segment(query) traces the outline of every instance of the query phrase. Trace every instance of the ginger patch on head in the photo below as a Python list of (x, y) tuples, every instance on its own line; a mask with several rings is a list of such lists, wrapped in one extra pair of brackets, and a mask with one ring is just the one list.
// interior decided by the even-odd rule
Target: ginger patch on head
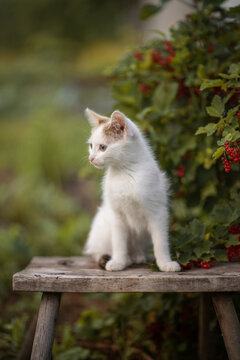
[(105, 136), (114, 140), (118, 140), (122, 139), (125, 135), (126, 131), (126, 122), (124, 117), (122, 114), (118, 112), (114, 112), (112, 115), (111, 120), (110, 122), (106, 124), (103, 128), (103, 132)]

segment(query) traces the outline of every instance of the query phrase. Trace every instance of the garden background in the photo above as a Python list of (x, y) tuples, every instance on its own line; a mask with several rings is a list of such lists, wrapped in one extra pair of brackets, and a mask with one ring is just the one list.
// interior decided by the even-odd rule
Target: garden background
[[(80, 255), (95, 211), (100, 200), (100, 182), (102, 174), (88, 164), (86, 142), (89, 132), (89, 127), (83, 113), (86, 106), (106, 115), (116, 107), (137, 122), (148, 138), (163, 169), (167, 171), (172, 183), (170, 232), (173, 257), (179, 261), (185, 271), (196, 265), (208, 269), (220, 261), (238, 261), (240, 257), (240, 209), (239, 152), (240, 86), (240, 7), (228, 8), (223, 0), (190, 2), (188, 14), (166, 34), (161, 31), (146, 31), (145, 21), (171, 5), (172, 1), (161, 1), (145, 5), (139, 1), (113, 1), (81, 0), (21, 0), (0, 0), (0, 239), (0, 359), (16, 359), (28, 327), (40, 301), (39, 294), (12, 294), (11, 289), (11, 275), (25, 266), (34, 255)], [(54, 359), (61, 360), (96, 359), (191, 359), (197, 356), (198, 295), (148, 294), (80, 295), (72, 294), (63, 296), (54, 350)], [(217, 333), (214, 359), (227, 359), (216, 321), (212, 320), (211, 329)]]

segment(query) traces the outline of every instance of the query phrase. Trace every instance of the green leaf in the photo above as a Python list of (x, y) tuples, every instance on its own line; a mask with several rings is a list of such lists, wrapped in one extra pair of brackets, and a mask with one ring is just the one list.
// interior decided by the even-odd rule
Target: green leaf
[(193, 238), (199, 239), (203, 239), (205, 235), (206, 228), (204, 224), (199, 221), (198, 219), (195, 219), (189, 224), (188, 228), (188, 232), (193, 235)]
[(215, 95), (212, 101), (211, 105), (216, 111), (219, 115), (219, 117), (221, 116), (224, 111), (224, 104), (220, 96), (219, 95)]
[(213, 230), (213, 236), (217, 238), (223, 238), (227, 236), (228, 234), (228, 228), (226, 226), (222, 225), (217, 225)]
[(217, 261), (227, 261), (228, 259), (226, 251), (223, 249), (216, 249), (214, 252), (214, 256)]
[(224, 145), (226, 141), (231, 141), (232, 139), (232, 135), (230, 134), (226, 134), (228, 135), (224, 136), (221, 140), (217, 141), (217, 145), (219, 146), (223, 146)]
[(198, 66), (197, 73), (198, 78), (202, 80), (205, 78), (206, 78), (206, 74), (205, 69), (203, 64), (199, 64)]
[(201, 91), (206, 89), (208, 88), (217, 87), (221, 87), (223, 84), (223, 80), (221, 79), (216, 79), (212, 80), (208, 79), (204, 79), (203, 83), (201, 85), (200, 89)]
[(219, 117), (219, 113), (214, 107), (210, 106), (206, 107), (206, 110), (208, 114), (209, 115), (213, 117)]
[(208, 124), (204, 127), (200, 127), (195, 134), (196, 135), (202, 134), (206, 133), (208, 135), (206, 136), (211, 136), (217, 129), (217, 124), (215, 123), (210, 123)]
[(214, 160), (215, 160), (222, 156), (225, 151), (225, 150), (224, 146), (219, 147), (217, 150), (216, 150), (212, 156)]
[(204, 253), (209, 253), (210, 249), (211, 249), (211, 245), (212, 245), (210, 241), (202, 241), (198, 246), (193, 249), (195, 250), (193, 250), (197, 257), (197, 258), (201, 258)]
[(227, 246), (236, 245), (240, 245), (239, 238), (238, 239), (239, 235), (231, 235), (233, 234), (229, 235), (229, 240), (227, 242)]
[(223, 136), (231, 136), (231, 141), (233, 142), (239, 139), (240, 137), (240, 131), (235, 129), (235, 126), (229, 126), (225, 128), (223, 132)]
[(236, 78), (240, 73), (240, 63), (236, 64), (231, 64), (229, 69), (229, 73), (235, 75), (236, 75)]
[(178, 83), (177, 83), (173, 81), (172, 82), (166, 83), (161, 83), (155, 90), (155, 91), (153, 95), (153, 103), (160, 112), (165, 113), (171, 103), (172, 103), (176, 96), (178, 89)]
[(236, 77), (235, 74), (228, 75), (228, 74), (221, 73), (217, 74), (224, 79), (234, 79)]
[(224, 120), (226, 123), (231, 122), (232, 119), (234, 115), (238, 112), (239, 106), (236, 106), (236, 107), (229, 109), (229, 110), (226, 117), (225, 116)]
[(229, 224), (233, 222), (236, 218), (236, 214), (235, 213), (229, 204), (225, 203), (227, 204), (217, 205), (216, 204), (210, 216), (216, 223), (225, 224)]
[(191, 254), (187, 253), (181, 253), (178, 259), (179, 262), (183, 265), (189, 264), (188, 263), (191, 259)]

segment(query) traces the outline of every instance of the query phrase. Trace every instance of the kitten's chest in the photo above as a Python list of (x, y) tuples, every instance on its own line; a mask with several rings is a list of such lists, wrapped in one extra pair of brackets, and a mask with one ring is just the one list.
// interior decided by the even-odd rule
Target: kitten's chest
[(130, 178), (125, 176), (121, 177), (117, 178), (110, 178), (106, 184), (106, 197), (114, 211), (121, 213), (125, 218), (131, 228), (138, 229), (142, 227), (146, 220), (145, 211), (141, 201), (141, 195), (138, 182), (134, 178)]
[(138, 186), (136, 179), (130, 175), (123, 175), (115, 176), (117, 175), (113, 176), (109, 176), (106, 180), (104, 188), (104, 192), (106, 196), (111, 203), (121, 203), (124, 205), (129, 205), (132, 203), (137, 201), (139, 197), (139, 193)]

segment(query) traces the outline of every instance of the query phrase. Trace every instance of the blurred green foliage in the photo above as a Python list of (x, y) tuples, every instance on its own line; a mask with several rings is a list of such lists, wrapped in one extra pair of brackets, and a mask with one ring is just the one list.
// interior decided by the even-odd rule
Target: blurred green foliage
[(42, 38), (42, 41), (48, 42), (48, 39), (56, 39), (65, 44), (68, 48), (72, 49), (76, 46), (81, 46), (104, 39), (114, 38), (118, 35), (119, 27), (127, 24), (129, 20), (128, 15), (136, 5), (136, 1), (132, 2), (125, 0), (114, 2), (110, 0), (104, 0), (100, 2), (97, 0), (85, 1), (87, 0), (37, 0), (33, 1), (29, 0), (0, 0), (0, 21), (1, 25), (0, 40), (0, 48), (15, 50), (20, 49), (33, 44), (37, 39)]
[[(195, 342), (191, 340), (197, 336), (197, 328), (193, 329), (192, 327), (197, 317), (197, 304), (195, 300), (196, 296), (194, 295), (189, 298), (185, 296), (173, 296), (170, 294), (159, 295), (161, 294), (116, 294), (111, 297), (114, 301), (114, 308), (103, 312), (98, 309), (93, 309), (84, 311), (72, 329), (65, 327), (65, 340), (60, 344), (55, 343), (54, 352), (56, 359), (70, 360), (69, 344), (79, 351), (82, 357), (86, 354), (86, 347), (88, 350), (87, 359), (108, 359), (112, 358), (121, 359), (192, 359), (192, 354), (195, 350)], [(188, 345), (185, 343), (188, 338)], [(188, 312), (186, 316), (186, 308)]]
[(131, 39), (135, 37), (134, 30), (128, 27), (128, 15), (134, 4), (126, 1), (115, 4), (108, 0), (102, 1), (100, 7), (97, 1), (27, 1), (0, 0), (0, 7), (0, 192), (0, 302), (1, 306), (0, 325), (0, 359), (15, 359), (22, 345), (29, 322), (39, 303), (39, 297), (32, 294), (11, 294), (11, 275), (26, 266), (32, 257), (38, 255), (76, 256), (81, 254), (93, 214), (96, 208), (102, 173), (94, 171), (89, 165), (86, 142), (90, 129), (83, 113), (86, 106), (95, 107), (104, 112), (112, 106), (106, 82), (101, 75), (104, 66), (113, 64)]

